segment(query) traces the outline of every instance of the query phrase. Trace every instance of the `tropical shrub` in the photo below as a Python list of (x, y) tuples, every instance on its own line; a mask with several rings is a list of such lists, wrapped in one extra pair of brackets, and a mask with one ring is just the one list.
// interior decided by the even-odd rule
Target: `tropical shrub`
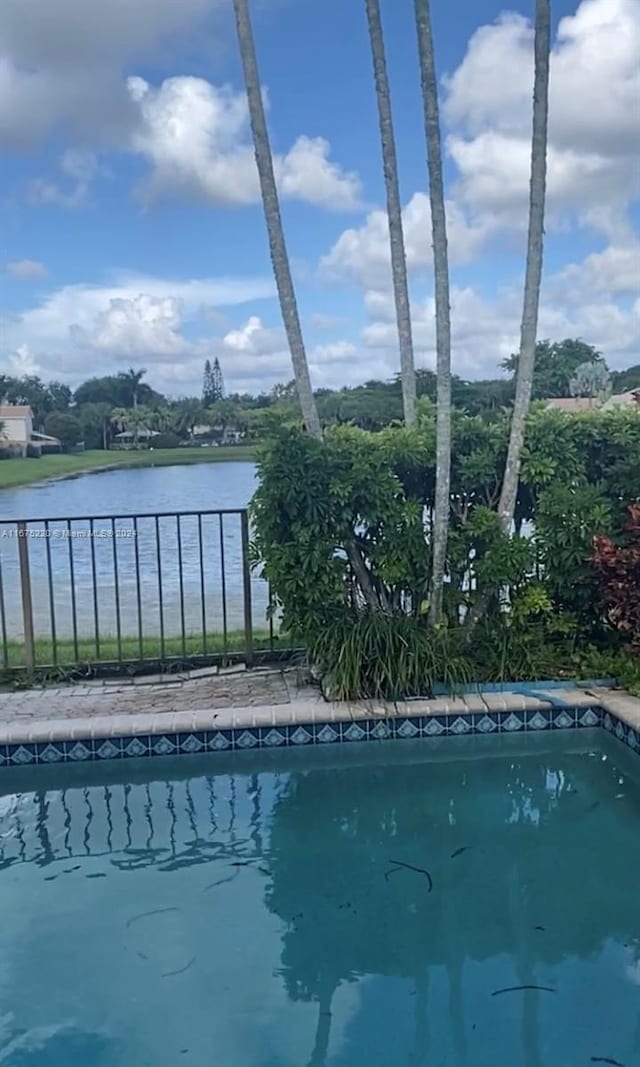
[(284, 626), (304, 644), (333, 692), (343, 695), (392, 696), (429, 691), (436, 682), (469, 676), (499, 680), (575, 672), (578, 652), (583, 647), (619, 647), (610, 624), (612, 609), (603, 604), (592, 559), (594, 537), (619, 537), (640, 461), (640, 418), (634, 413), (591, 413), (578, 417), (542, 410), (534, 411), (530, 420), (513, 536), (503, 534), (496, 513), (508, 433), (508, 419), (501, 415), (490, 421), (455, 413), (450, 525), (442, 631), (428, 629), (432, 510), (435, 484), (435, 429), (432, 402), (423, 397), (418, 428), (398, 426), (372, 432), (348, 425), (330, 427), (321, 441), (290, 425), (280, 428), (259, 455), (260, 484), (252, 505), (254, 559), (270, 583)]
[(622, 536), (616, 544), (610, 537), (602, 536), (594, 538), (593, 565), (607, 619), (628, 641), (634, 653), (640, 657), (640, 502), (629, 506), (629, 517), (623, 528)]
[(443, 684), (452, 689), (471, 678), (472, 672), (458, 635), (445, 630), (429, 630), (424, 618), (418, 620), (406, 615), (374, 612), (366, 607), (362, 612), (342, 611), (327, 620), (323, 630), (311, 641), (310, 652), (315, 666), (322, 673), (324, 693), (332, 699), (348, 699), (360, 697), (379, 699), (392, 699), (430, 694), (436, 684)]

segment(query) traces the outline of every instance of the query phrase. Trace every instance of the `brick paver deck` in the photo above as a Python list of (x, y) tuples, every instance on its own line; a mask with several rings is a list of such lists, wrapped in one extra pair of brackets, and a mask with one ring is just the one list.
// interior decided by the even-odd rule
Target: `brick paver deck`
[(146, 683), (141, 679), (135, 683), (125, 681), (66, 686), (62, 688), (42, 688), (0, 692), (0, 723), (11, 724), (45, 720), (82, 719), (131, 715), (165, 714), (202, 709), (223, 709), (288, 704), (296, 690), (296, 673), (270, 670), (235, 671), (225, 672), (193, 672), (197, 677), (168, 676), (162, 682)]

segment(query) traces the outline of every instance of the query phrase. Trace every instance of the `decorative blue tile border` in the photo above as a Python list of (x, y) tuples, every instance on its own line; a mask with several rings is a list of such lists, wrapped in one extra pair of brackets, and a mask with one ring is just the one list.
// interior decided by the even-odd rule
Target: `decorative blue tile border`
[(602, 727), (640, 755), (640, 732), (598, 706), (576, 708), (560, 705), (546, 709), (507, 711), (485, 711), (414, 716), (397, 715), (385, 718), (354, 719), (350, 721), (269, 726), (93, 739), (0, 745), (0, 766), (19, 766), (196, 754), (209, 752), (263, 748), (321, 746), (333, 744), (394, 739), (410, 739), (477, 734), (536, 732), (548, 730)]

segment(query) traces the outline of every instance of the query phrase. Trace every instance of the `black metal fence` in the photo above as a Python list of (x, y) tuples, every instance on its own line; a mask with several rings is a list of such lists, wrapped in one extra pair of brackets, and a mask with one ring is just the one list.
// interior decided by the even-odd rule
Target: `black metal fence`
[(241, 658), (250, 666), (256, 659), (288, 648), (270, 611), (271, 597), (267, 582), (251, 571), (249, 518), (246, 509), (214, 510), (16, 520), (0, 520), (0, 668), (28, 670), (90, 664), (117, 666), (173, 661), (212, 662)]

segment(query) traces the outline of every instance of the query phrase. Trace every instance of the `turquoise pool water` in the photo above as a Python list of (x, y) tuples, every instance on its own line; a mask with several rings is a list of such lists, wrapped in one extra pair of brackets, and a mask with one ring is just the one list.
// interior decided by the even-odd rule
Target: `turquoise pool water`
[(579, 731), (536, 736), (374, 743), (327, 750), (246, 753), (209, 757), (0, 772), (0, 1064), (4, 1067), (487, 1067), (588, 1067), (595, 1062), (640, 1065), (640, 760), (602, 732)]

